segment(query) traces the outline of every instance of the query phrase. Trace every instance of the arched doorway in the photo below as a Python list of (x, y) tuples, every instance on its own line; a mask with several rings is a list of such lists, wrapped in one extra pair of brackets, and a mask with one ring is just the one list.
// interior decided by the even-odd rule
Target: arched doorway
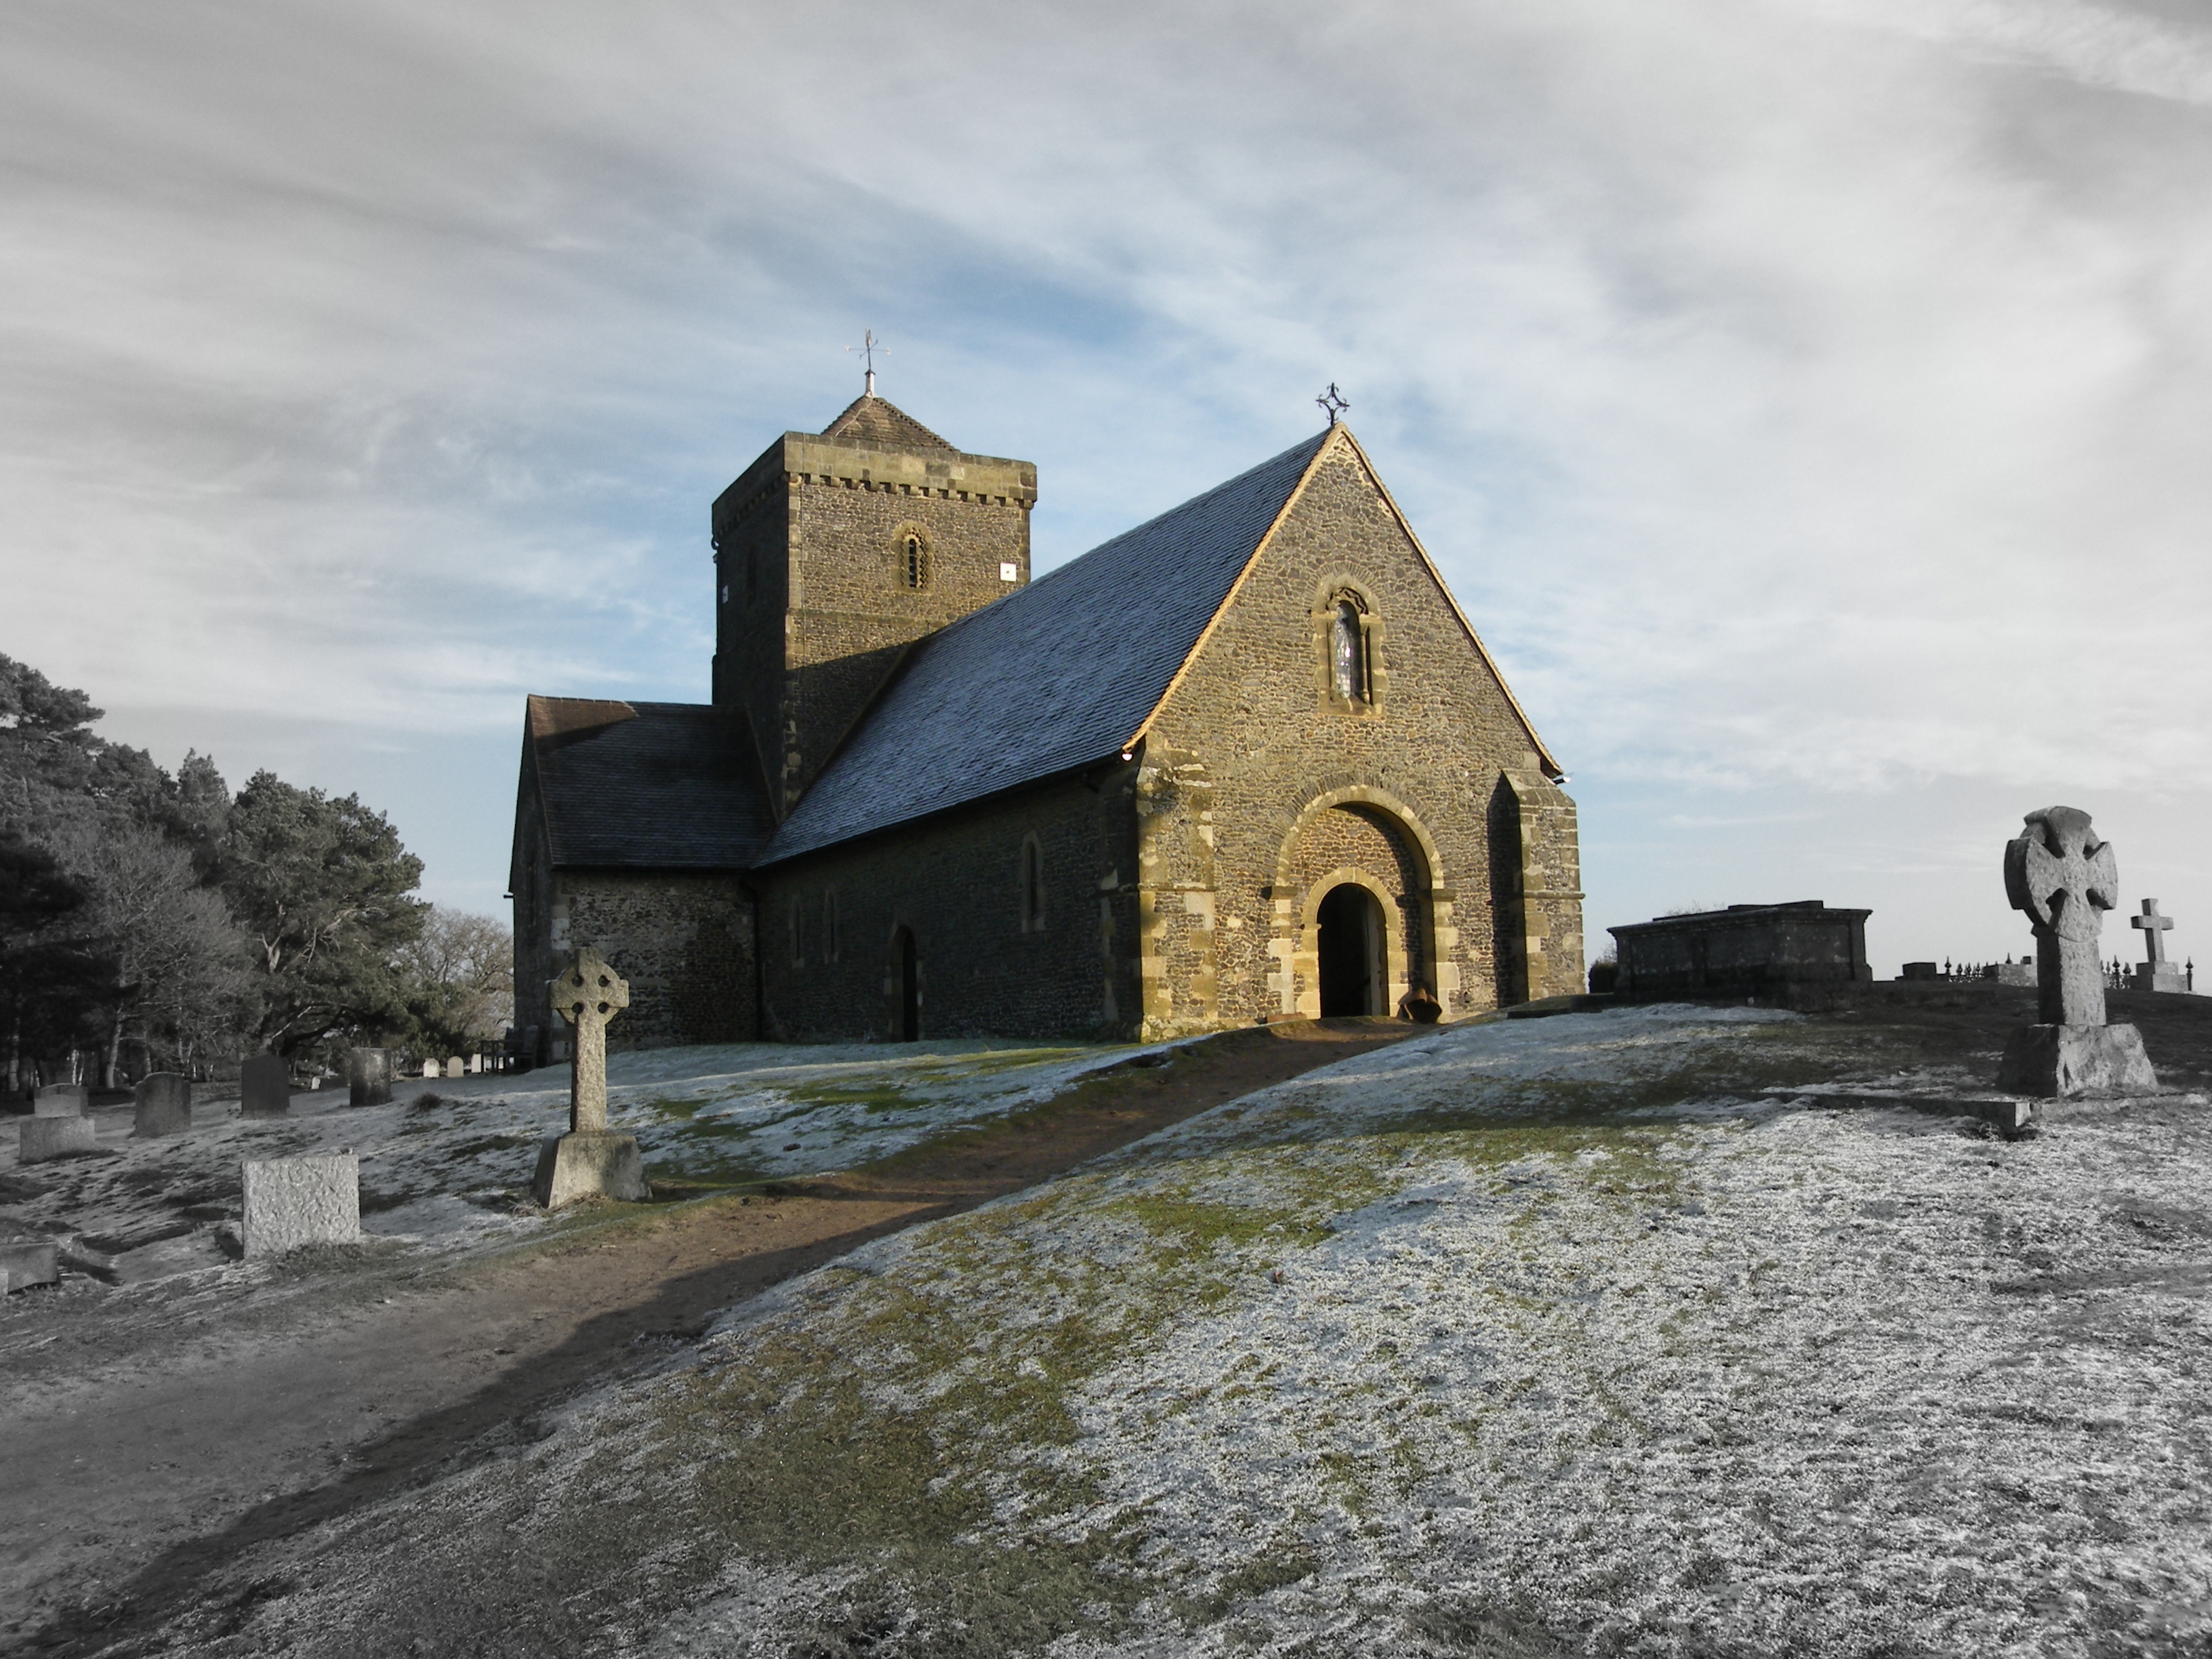
[(920, 992), (917, 944), (912, 930), (902, 926), (896, 929), (894, 944), (898, 985), (898, 1040), (912, 1042), (919, 1039)]
[(1317, 915), (1317, 966), (1322, 1018), (1374, 1014), (1384, 1012), (1384, 922), (1380, 905), (1367, 887), (1347, 881), (1332, 889), (1322, 898)]

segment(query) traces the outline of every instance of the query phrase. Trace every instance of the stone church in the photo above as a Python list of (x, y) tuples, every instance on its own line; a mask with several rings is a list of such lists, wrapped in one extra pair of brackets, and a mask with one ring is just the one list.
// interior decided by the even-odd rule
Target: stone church
[(717, 646), (708, 705), (528, 698), (511, 866), (521, 1043), (541, 1063), (566, 1053), (556, 1021), (531, 1012), (567, 951), (592, 944), (629, 978), (633, 1002), (609, 1034), (617, 1048), (740, 1040), (918, 1039), (975, 1035), (1146, 1039), (1300, 1016), (1387, 1013), (1419, 985), (1451, 1017), (1583, 988), (1577, 818), (1554, 762), (1348, 427), (1336, 425), (1032, 581), (1029, 521), (1038, 489), (1031, 463), (963, 453), (870, 391), (820, 434), (785, 433), (720, 495), (712, 509)]

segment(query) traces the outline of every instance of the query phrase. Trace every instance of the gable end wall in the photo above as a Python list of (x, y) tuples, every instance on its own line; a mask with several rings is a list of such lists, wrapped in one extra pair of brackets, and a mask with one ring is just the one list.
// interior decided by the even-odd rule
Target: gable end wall
[[(1376, 854), (1371, 887), (1391, 900), (1399, 974), (1425, 978), (1453, 1016), (1582, 988), (1579, 872), (1571, 801), (1543, 775), (1530, 733), (1349, 445), (1328, 452), (1150, 727), (1146, 744), (1141, 825), (1146, 1035), (1163, 1035), (1319, 1011), (1313, 980), (1310, 872), (1299, 875), (1301, 836), (1329, 836), (1335, 826), (1309, 811), (1325, 795), (1369, 812), (1404, 814), (1407, 835), (1440, 869), (1415, 893), (1389, 858)], [(1317, 607), (1333, 586), (1349, 584), (1371, 597), (1388, 676), (1373, 711), (1349, 711), (1328, 697)], [(1508, 774), (1541, 784), (1541, 796), (1520, 815), (1528, 915), (1502, 933), (1492, 897), (1492, 797)], [(1500, 983), (1501, 944), (1506, 961), (1526, 962), (1525, 984)]]

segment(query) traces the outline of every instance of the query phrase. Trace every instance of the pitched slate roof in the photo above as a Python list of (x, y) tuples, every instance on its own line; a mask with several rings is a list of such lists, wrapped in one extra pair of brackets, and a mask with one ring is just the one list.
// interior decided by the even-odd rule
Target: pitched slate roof
[(752, 864), (774, 826), (743, 719), (736, 711), (705, 705), (601, 701), (532, 696), (527, 701), (526, 741), (532, 747), (554, 866), (739, 869)]
[(847, 407), (819, 435), (836, 442), (904, 450), (924, 449), (953, 450), (953, 446), (884, 399), (867, 392)]
[(901, 672), (775, 835), (760, 863), (770, 864), (1117, 755), (1154, 710), (1328, 436), (1326, 430), (1236, 478), (1122, 535), (917, 643)]

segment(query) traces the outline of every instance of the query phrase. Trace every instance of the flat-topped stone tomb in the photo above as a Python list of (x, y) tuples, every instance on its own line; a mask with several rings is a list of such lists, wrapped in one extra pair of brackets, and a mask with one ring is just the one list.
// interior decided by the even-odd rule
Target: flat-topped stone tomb
[(311, 1244), (356, 1243), (360, 1237), (358, 1157), (350, 1151), (243, 1163), (241, 1234), (247, 1259), (264, 1258)]
[(177, 1073), (152, 1073), (134, 1087), (134, 1137), (146, 1139), (186, 1133), (191, 1128), (191, 1085), (189, 1079)]
[(18, 1163), (26, 1164), (96, 1151), (95, 1124), (88, 1115), (37, 1115), (20, 1121)]
[(1616, 941), (1619, 966), (1616, 991), (1627, 999), (1650, 1000), (1676, 996), (1754, 996), (1775, 994), (1790, 986), (1870, 981), (1863, 936), (1868, 909), (1831, 908), (1819, 900), (1775, 904), (1730, 906), (1722, 910), (1685, 914), (1608, 928)]
[(259, 1054), (245, 1060), (240, 1071), (241, 1115), (246, 1118), (270, 1118), (288, 1115), (291, 1095), (289, 1067), (281, 1057), (270, 1054)]

